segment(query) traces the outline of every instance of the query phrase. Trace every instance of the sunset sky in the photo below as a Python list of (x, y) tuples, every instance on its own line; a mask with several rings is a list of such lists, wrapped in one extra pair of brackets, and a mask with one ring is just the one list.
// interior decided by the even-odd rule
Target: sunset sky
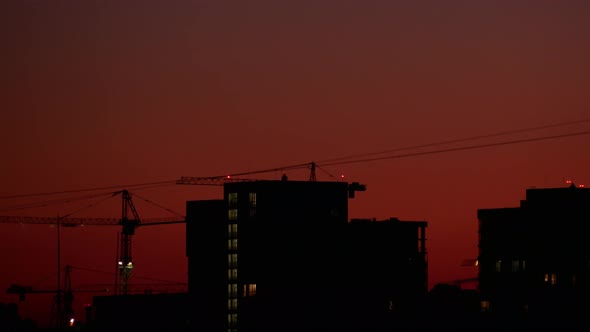
[[(0, 25), (2, 31), (0, 141), (0, 197), (171, 180), (184, 176), (211, 176), (257, 170), (335, 158), (590, 118), (590, 1), (273, 1), (54, 1), (10, 0), (0, 3)], [(518, 206), (528, 187), (562, 187), (567, 179), (590, 185), (590, 135), (454, 152), (325, 167), (326, 172), (368, 185), (350, 204), (350, 218), (395, 218), (428, 221), (429, 285), (477, 275), (475, 268), (461, 267), (462, 260), (477, 257), (477, 208)], [(0, 244), (4, 265), (0, 279), (0, 303), (18, 300), (3, 291), (13, 282), (55, 289), (55, 229), (48, 226), (1, 224)], [(139, 228), (134, 240), (135, 275), (167, 280), (186, 281), (185, 235), (183, 225)], [(114, 271), (118, 227), (88, 227), (63, 230), (62, 263), (109, 272)], [(182, 214), (187, 200), (222, 198), (222, 188), (172, 185), (140, 190), (136, 194)], [(0, 215), (53, 216), (70, 213), (95, 201), (60, 204), (31, 209), (13, 209), (25, 203), (82, 195), (42, 196), (19, 199), (0, 198)], [(588, 120), (578, 124), (398, 153), (405, 153), (529, 138), (590, 130)], [(45, 320), (50, 310), (50, 297), (31, 295), (20, 306), (26, 315)], [(119, 217), (118, 197), (72, 215), (79, 217)], [(114, 275), (89, 276), (89, 272), (74, 271), (72, 285), (113, 282)], [(170, 216), (168, 212), (136, 199), (136, 205), (142, 218)], [(290, 179), (307, 180), (308, 170), (288, 172)], [(259, 178), (279, 179), (283, 172), (271, 172)], [(318, 171), (318, 180), (332, 180), (324, 172)], [(81, 301), (75, 309), (82, 316)]]

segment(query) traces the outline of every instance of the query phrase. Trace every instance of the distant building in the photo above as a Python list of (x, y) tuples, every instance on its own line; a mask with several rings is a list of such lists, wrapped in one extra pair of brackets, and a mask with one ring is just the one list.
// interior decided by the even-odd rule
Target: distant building
[(353, 295), (354, 301), (358, 303), (350, 314), (352, 318), (356, 315), (362, 319), (355, 322), (358, 331), (369, 330), (387, 326), (394, 327), (407, 324), (414, 325), (423, 315), (424, 302), (428, 293), (426, 235), (427, 221), (400, 221), (397, 217), (384, 220), (366, 219), (352, 219), (348, 226), (347, 250), (346, 254), (347, 268), (345, 272), (349, 283), (346, 292)]
[(541, 324), (555, 322), (578, 322), (590, 307), (587, 302), (590, 289), (590, 248), (586, 231), (589, 227), (590, 217), (590, 189), (577, 187), (572, 184), (569, 188), (526, 189), (526, 200), (521, 201), (520, 207), (478, 210), (479, 228), (479, 286), (482, 298), (482, 310), (491, 312), (495, 317), (508, 319), (521, 318), (525, 321), (537, 322)]
[(349, 330), (357, 324), (377, 324), (369, 319), (392, 310), (416, 295), (426, 294), (426, 275), (425, 222), (409, 223), (394, 219), (381, 222), (362, 220), (348, 221), (348, 201), (358, 186), (340, 182), (284, 181), (225, 183), (223, 201), (187, 201), (187, 253), (189, 264), (189, 292), (200, 299), (197, 306), (207, 310), (207, 315), (197, 314), (200, 324), (209, 331), (272, 331)]

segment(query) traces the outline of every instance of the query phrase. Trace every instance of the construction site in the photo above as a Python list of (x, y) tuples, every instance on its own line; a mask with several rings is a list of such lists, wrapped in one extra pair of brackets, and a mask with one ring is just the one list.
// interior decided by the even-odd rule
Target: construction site
[[(46, 231), (54, 232), (54, 245), (42, 249), (46, 254), (49, 250), (54, 258), (54, 275), (35, 285), (13, 282), (5, 292), (25, 308), (27, 302), (37, 297), (43, 297), (49, 313), (48, 328), (98, 328), (111, 330), (137, 327), (143, 324), (149, 328), (161, 323), (163, 329), (177, 323), (176, 329), (196, 330), (197, 322), (189, 323), (191, 317), (200, 317), (195, 308), (201, 307), (201, 312), (208, 312), (198, 294), (208, 293), (209, 283), (215, 283), (215, 274), (211, 275), (207, 285), (203, 289), (203, 272), (190, 259), (196, 255), (195, 246), (201, 247), (204, 252), (211, 252), (210, 229), (197, 235), (194, 230), (204, 226), (201, 220), (194, 220), (188, 225), (186, 214), (177, 213), (127, 189), (98, 194), (67, 193), (69, 198), (42, 202), (42, 206), (81, 200), (86, 204), (71, 213), (54, 217), (28, 216), (0, 216), (0, 223), (27, 225), (47, 225)], [(272, 169), (271, 172), (284, 172), (278, 180), (263, 180), (252, 177), (270, 170), (257, 172), (211, 177), (180, 177), (173, 185), (193, 185), (229, 188), (233, 186), (255, 186), (267, 183), (283, 183), (295, 184), (299, 189), (290, 189), (283, 193), (297, 201), (296, 196), (315, 197), (300, 207), (317, 205), (315, 209), (326, 209), (324, 200), (332, 196), (337, 197), (340, 212), (329, 212), (338, 214), (343, 225), (348, 223), (347, 200), (354, 198), (356, 192), (365, 190), (366, 186), (357, 182), (347, 183), (342, 177), (336, 177), (326, 172), (332, 181), (317, 181), (316, 169), (321, 169), (314, 162), (281, 168)], [(177, 224), (186, 229), (186, 249), (188, 278), (180, 282), (140, 276), (135, 270), (143, 264), (133, 259), (134, 238), (147, 229), (162, 229)], [(116, 252), (111, 271), (72, 265), (64, 257), (64, 241), (80, 230), (91, 232), (107, 229), (99, 226), (118, 226), (118, 232), (108, 231), (116, 234), (116, 248), (104, 248), (109, 252)], [(107, 199), (119, 200), (120, 216), (112, 218), (90, 217), (76, 217), (84, 210), (97, 206)], [(217, 205), (223, 207), (217, 215), (207, 217), (223, 227), (228, 221), (237, 220), (225, 210), (227, 206), (235, 203), (235, 198), (229, 198), (224, 194), (225, 199), (217, 199)], [(302, 225), (316, 219), (317, 225), (326, 224), (326, 230), (335, 226), (325, 222), (332, 217), (318, 212), (310, 212), (297, 220)], [(175, 216), (161, 217), (144, 217), (141, 210), (136, 207), (138, 200)], [(422, 281), (418, 293), (425, 294), (427, 290), (426, 248), (423, 241), (421, 257), (425, 261), (420, 274)], [(286, 172), (294, 169), (308, 169), (308, 174), (304, 180), (289, 180)], [(328, 185), (333, 184), (337, 189), (324, 197), (317, 196), (317, 189), (323, 184)], [(237, 324), (222, 320), (213, 325), (219, 330), (228, 328), (237, 329)], [(222, 264), (223, 275), (229, 274), (229, 280), (237, 280), (237, 271)], [(201, 215), (187, 201), (187, 213)], [(214, 303), (227, 298), (228, 294), (209, 299)], [(220, 237), (220, 242), (231, 241), (226, 233)], [(76, 283), (76, 278), (84, 274), (85, 283)], [(270, 196), (276, 196), (280, 189), (270, 189)], [(227, 285), (227, 276), (216, 281)], [(323, 264), (328, 264), (329, 260), (316, 263), (316, 269)], [(318, 244), (313, 255), (321, 251), (322, 245)], [(101, 275), (97, 278), (88, 278), (88, 273)], [(220, 255), (226, 255), (228, 248), (224, 248)], [(53, 280), (53, 287), (48, 286), (48, 279)], [(32, 205), (21, 205), (28, 209), (36, 207)], [(209, 211), (207, 200), (203, 211)], [(300, 269), (311, 269), (305, 263)], [(89, 279), (100, 281), (96, 283), (87, 283)], [(202, 328), (204, 322), (199, 322), (197, 327)], [(244, 331), (249, 329), (242, 323)], [(270, 204), (277, 207), (277, 202)], [(163, 266), (156, 269), (167, 269)], [(155, 318), (149, 321), (146, 317)]]

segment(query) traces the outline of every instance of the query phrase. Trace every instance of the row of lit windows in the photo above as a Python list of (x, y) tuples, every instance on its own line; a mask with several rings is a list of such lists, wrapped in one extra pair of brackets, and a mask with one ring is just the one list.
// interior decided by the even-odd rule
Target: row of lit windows
[[(526, 271), (526, 260), (512, 260), (511, 269), (512, 272), (522, 272)], [(495, 271), (498, 272), (502, 272), (503, 268), (502, 260), (497, 260), (495, 263)]]
[[(228, 207), (229, 209), (233, 209), (237, 208), (238, 204), (238, 193), (228, 193)], [(257, 203), (257, 194), (255, 193), (249, 193), (248, 200), (248, 206), (254, 208), (256, 207)]]
[[(256, 284), (244, 284), (243, 287), (243, 291), (242, 296), (244, 297), (248, 297), (255, 296), (257, 291), (256, 288)], [(236, 283), (231, 283), (229, 284), (228, 285), (228, 298), (233, 299), (238, 297), (238, 284)], [(237, 269), (236, 272), (237, 274)]]

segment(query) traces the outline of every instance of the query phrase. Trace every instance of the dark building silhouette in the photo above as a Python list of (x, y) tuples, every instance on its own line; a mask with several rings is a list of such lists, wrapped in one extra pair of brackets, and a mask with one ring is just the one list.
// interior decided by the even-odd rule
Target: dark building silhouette
[(426, 302), (425, 310), (421, 311), (421, 319), (417, 320), (417, 327), (423, 330), (454, 331), (466, 329), (471, 330), (480, 330), (484, 327), (489, 326), (482, 316), (480, 309), (480, 295), (476, 290), (470, 289), (461, 289), (461, 286), (450, 284), (437, 284), (429, 291)]
[(187, 253), (189, 265), (189, 290), (192, 300), (196, 298), (194, 327), (212, 331), (288, 331), (375, 330), (384, 327), (393, 310), (410, 307), (407, 303), (416, 303), (415, 299), (426, 294), (426, 275), (425, 222), (402, 222), (396, 219), (379, 222), (372, 220), (355, 220), (348, 223), (348, 200), (360, 186), (341, 182), (285, 181), (259, 181), (224, 184), (224, 201), (187, 201)]
[(590, 308), (587, 302), (590, 288), (590, 250), (588, 234), (590, 211), (590, 190), (572, 185), (567, 188), (526, 189), (526, 199), (520, 202), (520, 207), (478, 210), (479, 228), (479, 287), (482, 299), (482, 309), (495, 317), (497, 322), (508, 321), (547, 326), (554, 324), (563, 327), (589, 321), (584, 316)]
[(188, 261), (188, 291), (191, 302), (191, 316), (190, 323), (193, 331), (203, 330), (208, 331), (219, 331), (225, 326), (227, 302), (227, 254), (228, 246), (226, 242), (228, 227), (225, 217), (227, 213), (226, 201), (222, 200), (203, 200), (201, 201), (188, 201), (186, 205), (186, 254)]
[(190, 310), (191, 306), (188, 294), (184, 293), (172, 293), (168, 294), (142, 294), (111, 296), (95, 296), (93, 300), (94, 315), (93, 320), (87, 323), (87, 330), (98, 331), (191, 331), (191, 314)]
[(420, 314), (428, 291), (427, 280), (426, 221), (401, 221), (395, 217), (386, 220), (364, 219), (352, 219), (347, 228), (346, 260), (347, 264), (345, 272), (349, 283), (346, 292), (353, 295), (354, 301), (359, 303), (349, 315), (362, 318), (354, 323), (359, 329), (370, 328), (402, 326), (415, 324), (417, 318)]

